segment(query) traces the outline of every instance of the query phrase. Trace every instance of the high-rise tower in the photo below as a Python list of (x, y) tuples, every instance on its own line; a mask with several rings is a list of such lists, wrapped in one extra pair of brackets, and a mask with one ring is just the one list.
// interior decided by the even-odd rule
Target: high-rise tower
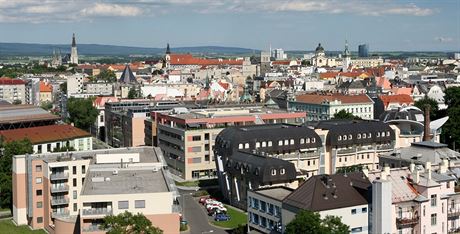
[(346, 39), (345, 43), (345, 47), (343, 57), (343, 67), (342, 69), (344, 72), (347, 71), (351, 63), (351, 56), (350, 52), (348, 48), (348, 43)]
[(78, 64), (78, 56), (76, 42), (75, 38), (75, 34), (73, 34), (72, 41), (71, 53), (70, 58), (70, 64)]

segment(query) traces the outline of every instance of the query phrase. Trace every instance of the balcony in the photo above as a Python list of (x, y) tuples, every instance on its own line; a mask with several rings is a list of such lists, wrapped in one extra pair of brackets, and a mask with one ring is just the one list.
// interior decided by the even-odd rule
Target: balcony
[(112, 209), (110, 208), (93, 208), (91, 209), (83, 209), (82, 216), (101, 216), (112, 215)]
[(376, 150), (383, 150), (381, 151), (386, 150), (392, 150), (394, 149), (394, 145), (390, 144), (391, 145), (378, 145), (376, 146)]
[(60, 186), (52, 186), (51, 189), (51, 193), (53, 193), (68, 192), (69, 190), (69, 186), (67, 185), (62, 185)]
[(404, 227), (413, 226), (419, 223), (419, 217), (417, 216), (413, 216), (415, 217), (405, 218), (396, 218), (396, 223), (398, 228), (400, 227)]
[(51, 201), (51, 205), (53, 206), (62, 205), (69, 204), (69, 199), (67, 198), (61, 198), (59, 199), (52, 199)]
[(98, 226), (96, 225), (89, 225), (91, 226), (84, 227), (82, 228), (82, 232), (103, 232), (106, 230), (104, 230)]
[(62, 172), (60, 173), (54, 173), (50, 175), (50, 180), (64, 180), (68, 179), (69, 175), (70, 174)]
[(53, 217), (51, 218), (57, 218), (68, 217), (70, 213), (69, 211), (64, 211), (62, 212), (52, 212), (51, 216)]
[(353, 147), (352, 148), (340, 149), (337, 150), (337, 154), (347, 154), (356, 153), (356, 149), (357, 148)]
[(452, 208), (448, 209), (448, 215), (447, 213), (448, 219), (454, 219), (459, 218), (460, 214), (460, 209), (459, 209)]

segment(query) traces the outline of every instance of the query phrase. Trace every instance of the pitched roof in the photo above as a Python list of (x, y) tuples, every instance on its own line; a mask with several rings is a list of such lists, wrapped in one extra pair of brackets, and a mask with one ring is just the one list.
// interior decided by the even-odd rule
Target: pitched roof
[(48, 125), (46, 126), (35, 127), (29, 128), (23, 128), (10, 130), (6, 130), (0, 131), (0, 135), (4, 137), (6, 142), (21, 140), (27, 138), (34, 144), (51, 142), (71, 140), (72, 139), (92, 136), (87, 132), (77, 128), (70, 125)]
[(7, 77), (0, 77), (0, 85), (19, 85), (24, 84), (26, 83), (22, 80), (18, 79), (14, 79)]
[(380, 87), (384, 89), (391, 89), (392, 85), (390, 81), (384, 77), (376, 77), (376, 82), (378, 87)]
[(336, 209), (361, 205), (369, 204), (369, 198), (367, 191), (371, 184), (362, 172), (357, 173), (351, 173), (347, 175), (342, 174), (326, 175), (317, 175), (310, 178), (301, 185), (283, 200), (283, 205), (285, 204), (292, 207), (313, 211), (320, 211)]
[(193, 55), (189, 54), (171, 54), (170, 57), (170, 64), (173, 65), (226, 65), (242, 65), (243, 61), (242, 60), (222, 59), (210, 59), (193, 57)]
[(405, 94), (400, 94), (398, 95), (381, 95), (379, 96), (382, 101), (383, 102), (385, 107), (389, 107), (387, 106), (391, 103), (407, 104), (408, 105), (413, 104), (414, 102), (413, 98), (409, 95)]
[(105, 103), (110, 102), (117, 102), (119, 99), (117, 97), (109, 96), (98, 96), (93, 102), (93, 106), (98, 107), (104, 107)]
[(137, 83), (137, 81), (129, 65), (126, 65), (122, 74), (119, 80), (120, 83)]
[(296, 96), (296, 101), (298, 102), (316, 104), (321, 104), (326, 101), (331, 102), (335, 100), (338, 100), (342, 102), (342, 104), (349, 103), (373, 103), (373, 102), (368, 96), (364, 94), (360, 95), (347, 95), (337, 94), (327, 95), (309, 94), (306, 94), (302, 95)]
[(48, 84), (44, 82), (40, 81), (40, 92), (52, 92), (53, 88), (51, 84)]

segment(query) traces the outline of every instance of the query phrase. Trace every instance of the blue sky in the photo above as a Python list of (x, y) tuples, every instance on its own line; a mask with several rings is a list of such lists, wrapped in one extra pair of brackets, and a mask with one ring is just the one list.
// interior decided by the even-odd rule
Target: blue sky
[(70, 43), (73, 31), (77, 34), (77, 43), (89, 43), (152, 47), (164, 47), (167, 42), (171, 43), (172, 47), (213, 45), (241, 47), (259, 49), (268, 49), (270, 44), (275, 48), (283, 48), (287, 50), (313, 50), (320, 41), (327, 50), (342, 50), (346, 38), (352, 50), (356, 50), (359, 43), (369, 43), (371, 51), (394, 50), (412, 51), (417, 50), (460, 50), (460, 0), (407, 1), (403, 0), (224, 0), (115, 0), (111, 1), (75, 0), (0, 0), (0, 42), (63, 43)]

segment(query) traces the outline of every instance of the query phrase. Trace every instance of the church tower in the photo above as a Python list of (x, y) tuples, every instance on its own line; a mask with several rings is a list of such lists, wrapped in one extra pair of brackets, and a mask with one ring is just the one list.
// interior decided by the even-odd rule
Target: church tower
[(170, 64), (171, 58), (170, 56), (171, 52), (169, 43), (167, 43), (166, 51), (165, 53), (165, 57), (164, 61), (163, 68), (166, 68), (168, 71), (170, 68)]
[(70, 64), (78, 64), (78, 56), (76, 42), (75, 38), (75, 34), (73, 34), (72, 41), (71, 53), (70, 58)]
[(343, 57), (343, 64), (342, 71), (344, 72), (348, 71), (348, 69), (351, 63), (351, 55), (348, 48), (348, 43), (346, 39), (345, 43), (345, 47)]

